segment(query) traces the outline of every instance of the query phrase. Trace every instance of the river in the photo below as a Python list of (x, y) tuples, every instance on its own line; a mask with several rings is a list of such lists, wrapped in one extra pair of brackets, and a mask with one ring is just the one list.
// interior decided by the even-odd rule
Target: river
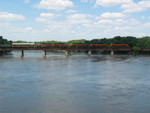
[(93, 55), (89, 57), (85, 54), (81, 53), (69, 57), (65, 57), (63, 53), (48, 53), (47, 58), (42, 58), (40, 52), (26, 52), (24, 58), (18, 57), (18, 52), (13, 52), (13, 55), (0, 56), (0, 113), (150, 113), (150, 56), (146, 56), (142, 55), (138, 56), (126, 55), (116, 55), (112, 56), (108, 55)]

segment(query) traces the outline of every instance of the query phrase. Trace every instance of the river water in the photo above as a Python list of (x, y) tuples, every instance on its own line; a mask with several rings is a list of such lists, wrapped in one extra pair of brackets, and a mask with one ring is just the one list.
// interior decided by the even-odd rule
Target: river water
[(89, 57), (83, 53), (74, 55), (69, 57), (65, 57), (63, 53), (49, 53), (47, 58), (42, 58), (40, 52), (26, 52), (24, 58), (18, 57), (18, 52), (13, 52), (13, 54), (5, 56), (0, 56), (0, 113), (150, 113), (150, 56), (146, 56), (118, 55), (111, 56), (107, 55), (93, 55)]

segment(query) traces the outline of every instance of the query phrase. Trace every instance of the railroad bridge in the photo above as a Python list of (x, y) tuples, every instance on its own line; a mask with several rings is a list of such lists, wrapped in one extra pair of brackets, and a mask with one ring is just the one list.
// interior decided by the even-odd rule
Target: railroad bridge
[(88, 52), (86, 53), (90, 56), (94, 50), (94, 52), (110, 52), (110, 55), (115, 55), (113, 54), (117, 51), (122, 52), (132, 52), (132, 49), (128, 47), (121, 48), (117, 47), (118, 48), (110, 47), (105, 47), (101, 48), (97, 47), (92, 48), (91, 46), (91, 48), (87, 47), (89, 48), (85, 47), (74, 48), (70, 47), (66, 48), (62, 47), (39, 47), (41, 48), (37, 47), (0, 47), (0, 51), (20, 51), (20, 57), (24, 57), (24, 51), (30, 51), (28, 50), (33, 51), (43, 51), (42, 55), (45, 57), (46, 57), (47, 50), (48, 51), (63, 51), (67, 57), (68, 56), (71, 55), (70, 52)]

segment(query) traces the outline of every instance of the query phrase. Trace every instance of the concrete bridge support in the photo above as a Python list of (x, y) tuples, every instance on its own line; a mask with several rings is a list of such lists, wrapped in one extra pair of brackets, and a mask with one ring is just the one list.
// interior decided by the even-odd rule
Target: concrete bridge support
[(88, 51), (88, 56), (91, 56), (92, 52), (90, 51)]
[(111, 49), (110, 55), (113, 56), (114, 55), (114, 51), (112, 50)]
[(20, 55), (20, 57), (24, 57), (24, 52), (25, 51), (21, 50)]
[(65, 56), (71, 56), (70, 52), (66, 50), (65, 52)]
[(42, 56), (45, 57), (46, 57), (46, 53), (47, 54), (45, 50), (44, 49)]

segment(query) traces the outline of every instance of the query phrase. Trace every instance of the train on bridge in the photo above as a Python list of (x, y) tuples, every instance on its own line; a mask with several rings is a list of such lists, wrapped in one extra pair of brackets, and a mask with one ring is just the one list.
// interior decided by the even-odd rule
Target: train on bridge
[[(14, 51), (21, 51), (20, 56), (23, 57), (24, 55), (24, 50), (42, 50), (43, 52), (43, 56), (46, 56), (46, 52), (49, 51), (64, 51), (66, 56), (70, 55), (69, 51), (70, 52), (87, 52), (89, 56), (92, 53), (90, 52), (94, 52), (109, 53), (109, 51), (112, 56), (115, 53), (123, 53), (134, 52), (134, 51), (131, 47), (130, 48), (128, 44), (61, 44), (63, 43), (59, 44), (57, 43), (58, 44), (35, 43), (13, 43), (11, 44), (0, 44), (0, 52), (11, 51), (9, 52)], [(141, 47), (140, 52), (150, 52), (150, 49), (148, 48), (142, 48)]]
[(129, 45), (127, 44), (61, 44), (63, 43), (59, 44), (53, 44), (37, 43), (14, 43), (10, 44), (0, 44), (0, 48), (111, 48), (109, 47), (118, 48), (129, 48)]

